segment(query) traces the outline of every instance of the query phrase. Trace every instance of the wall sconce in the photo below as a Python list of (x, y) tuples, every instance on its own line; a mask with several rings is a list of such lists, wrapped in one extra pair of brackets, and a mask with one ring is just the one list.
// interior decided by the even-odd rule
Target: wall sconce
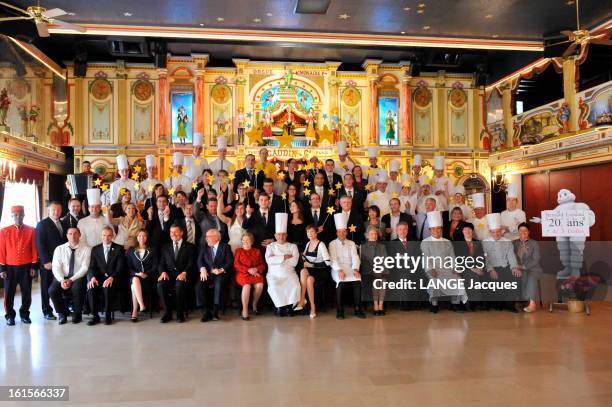
[(0, 157), (0, 182), (15, 181), (16, 177), (16, 173), (17, 165), (14, 161), (6, 159), (7, 158)]
[(498, 173), (497, 171), (493, 171), (491, 179), (492, 183), (492, 192), (494, 193), (498, 193), (502, 192), (506, 190), (508, 185), (508, 181), (505, 174), (503, 173)]

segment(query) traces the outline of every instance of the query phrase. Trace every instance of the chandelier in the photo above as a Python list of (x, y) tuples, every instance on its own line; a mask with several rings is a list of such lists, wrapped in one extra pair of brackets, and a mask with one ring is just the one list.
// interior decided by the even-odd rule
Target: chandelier
[(15, 181), (16, 177), (17, 163), (11, 160), (7, 159), (3, 157), (0, 157), (0, 182)]

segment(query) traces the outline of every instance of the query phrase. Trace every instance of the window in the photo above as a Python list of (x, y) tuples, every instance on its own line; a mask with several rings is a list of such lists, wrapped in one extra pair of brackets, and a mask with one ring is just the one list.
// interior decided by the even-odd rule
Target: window
[(13, 220), (11, 214), (11, 207), (15, 205), (20, 205), (24, 206), (25, 215), (24, 224), (35, 227), (40, 220), (40, 209), (39, 204), (38, 189), (35, 183), (9, 182), (5, 182), (2, 213), (0, 220), (0, 227), (4, 227), (13, 224)]

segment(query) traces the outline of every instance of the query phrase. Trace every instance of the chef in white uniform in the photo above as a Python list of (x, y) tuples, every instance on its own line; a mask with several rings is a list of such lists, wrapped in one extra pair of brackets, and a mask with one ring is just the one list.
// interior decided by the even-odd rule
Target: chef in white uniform
[(347, 238), (348, 231), (347, 227), (348, 221), (347, 216), (343, 213), (336, 213), (334, 217), (337, 238), (330, 242), (329, 247), (329, 252), (331, 263), (331, 272), (332, 278), (336, 284), (337, 315), (337, 319), (344, 319), (343, 289), (352, 289), (355, 308), (355, 315), (360, 318), (365, 318), (365, 314), (361, 307), (361, 276), (359, 272), (360, 266), (360, 260), (355, 243)]
[[(443, 281), (459, 281), (460, 275), (452, 268), (444, 267), (447, 258), (455, 258), (453, 247), (450, 241), (442, 237), (443, 222), (441, 211), (432, 211), (427, 213), (427, 221), (431, 235), (421, 242), (421, 250), (425, 258), (430, 258), (425, 264), (425, 272), (428, 278), (436, 282)], [(451, 300), (452, 308), (458, 311), (464, 309), (464, 306), (468, 299), (465, 289), (460, 287), (449, 287), (450, 284), (445, 287), (439, 286), (433, 287), (429, 285), (433, 282), (429, 281), (427, 290), (430, 298), (431, 306), (431, 312), (438, 313), (438, 297), (451, 296)]]
[(129, 190), (134, 200), (138, 197), (137, 192), (136, 186), (137, 182), (129, 177), (129, 165), (128, 160), (126, 156), (122, 154), (116, 157), (117, 168), (120, 176), (120, 178), (112, 183), (110, 189), (110, 203), (113, 204), (119, 200), (120, 196), (120, 192), (122, 188)]
[(426, 200), (429, 198), (433, 198), (436, 202), (436, 208), (438, 208), (438, 201), (437, 197), (432, 192), (432, 188), (429, 182), (430, 182), (428, 177), (424, 175), (419, 176), (419, 180), (418, 184), (420, 189), (417, 195), (417, 199), (416, 212), (419, 213), (425, 213)]
[(380, 210), (380, 215), (381, 217), (391, 212), (389, 202), (391, 198), (391, 194), (387, 191), (388, 179), (386, 173), (380, 173), (377, 177), (376, 190), (368, 194), (366, 200), (366, 204), (368, 207), (373, 205), (377, 205)]
[(165, 180), (164, 184), (167, 189), (181, 190), (187, 193), (191, 190), (191, 186), (192, 180), (187, 176), (181, 173), (184, 160), (183, 153), (179, 152), (175, 152), (173, 155), (173, 166), (178, 175), (171, 175)]
[(364, 176), (368, 179), (367, 183), (372, 185), (372, 186), (376, 185), (379, 174), (380, 176), (384, 171), (386, 174), (386, 170), (377, 165), (377, 159), (378, 151), (376, 147), (368, 147), (367, 152), (370, 165), (366, 168)]
[(462, 185), (458, 185), (452, 188), (452, 195), (451, 202), (449, 205), (449, 219), (451, 219), (452, 212), (451, 208), (457, 207), (461, 208), (463, 215), (465, 221), (469, 222), (472, 217), (473, 219), (473, 212), (472, 208), (465, 203), (465, 189)]
[(271, 243), (266, 247), (265, 258), (268, 265), (268, 271), (266, 275), (268, 286), (268, 292), (275, 306), (278, 310), (280, 316), (285, 316), (291, 314), (293, 306), (298, 303), (300, 295), (300, 283), (295, 269), (299, 260), (299, 250), (295, 244), (286, 242), (287, 234), (288, 214), (284, 213), (275, 213), (275, 241)]
[(90, 247), (94, 247), (94, 246), (102, 243), (102, 231), (104, 227), (108, 225), (108, 220), (101, 212), (101, 202), (100, 189), (96, 188), (87, 189), (87, 195), (89, 206), (89, 216), (80, 219), (77, 226), (81, 232), (81, 239)]
[(510, 240), (515, 240), (519, 238), (518, 233), (518, 225), (526, 221), (526, 215), (524, 211), (518, 208), (519, 185), (515, 183), (512, 183), (507, 186), (506, 209), (501, 214), (501, 223), (504, 237)]
[(209, 167), (207, 160), (201, 156), (203, 149), (203, 137), (201, 133), (194, 133), (193, 138), (193, 142), (192, 155), (185, 157), (183, 165), (187, 166), (187, 174), (183, 174), (190, 177), (194, 181), (197, 177), (201, 176), (203, 171)]
[(210, 163), (210, 168), (213, 172), (213, 175), (217, 176), (219, 170), (225, 170), (230, 174), (235, 172), (235, 167), (230, 161), (226, 159), (227, 149), (227, 137), (223, 136), (217, 136), (217, 151), (219, 157)]
[(484, 193), (475, 193), (471, 195), (474, 208), (474, 217), (470, 221), (474, 226), (474, 231), (478, 240), (482, 241), (490, 236), (486, 216), (486, 206)]
[(401, 205), (401, 211), (405, 213), (409, 214), (414, 217), (417, 204), (417, 193), (411, 193), (411, 188), (410, 184), (411, 180), (409, 174), (402, 174), (401, 177), (402, 184), (402, 188), (399, 197)]
[(140, 183), (140, 187), (138, 199), (142, 201), (151, 198), (154, 192), (154, 186), (158, 184), (163, 184), (163, 182), (157, 179), (157, 172), (156, 159), (154, 155), (146, 155), (145, 160), (147, 171), (147, 179), (146, 179)]
[(338, 174), (342, 177), (346, 174), (351, 172), (355, 165), (354, 161), (348, 156), (347, 145), (347, 141), (338, 141), (336, 146), (339, 158), (335, 163), (334, 172)]
[(419, 192), (421, 186), (420, 184), (422, 165), (422, 157), (419, 153), (413, 156), (413, 163), (411, 169), (412, 170), (411, 175), (412, 183), (411, 187), (413, 192)]
[(387, 188), (387, 192), (390, 194), (395, 194), (399, 195), (402, 188), (402, 184), (400, 176), (401, 168), (401, 163), (397, 160), (391, 160), (389, 164), (389, 180)]

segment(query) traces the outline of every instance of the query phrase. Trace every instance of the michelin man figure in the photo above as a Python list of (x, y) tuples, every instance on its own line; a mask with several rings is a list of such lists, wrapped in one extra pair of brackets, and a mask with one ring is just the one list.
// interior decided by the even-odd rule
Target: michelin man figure
[[(580, 273), (583, 260), (583, 253), (585, 246), (586, 237), (576, 237), (558, 236), (556, 238), (558, 247), (560, 254), (560, 259), (563, 265), (564, 269), (557, 273), (557, 279), (562, 280), (572, 276), (580, 277)], [(558, 206), (553, 210), (557, 211), (578, 210), (586, 210), (589, 224), (591, 228), (595, 223), (595, 214), (587, 204), (575, 202), (576, 196), (570, 191), (566, 189), (561, 189), (558, 193), (557, 198)], [(542, 219), (535, 217), (529, 220), (535, 223), (540, 223)]]

